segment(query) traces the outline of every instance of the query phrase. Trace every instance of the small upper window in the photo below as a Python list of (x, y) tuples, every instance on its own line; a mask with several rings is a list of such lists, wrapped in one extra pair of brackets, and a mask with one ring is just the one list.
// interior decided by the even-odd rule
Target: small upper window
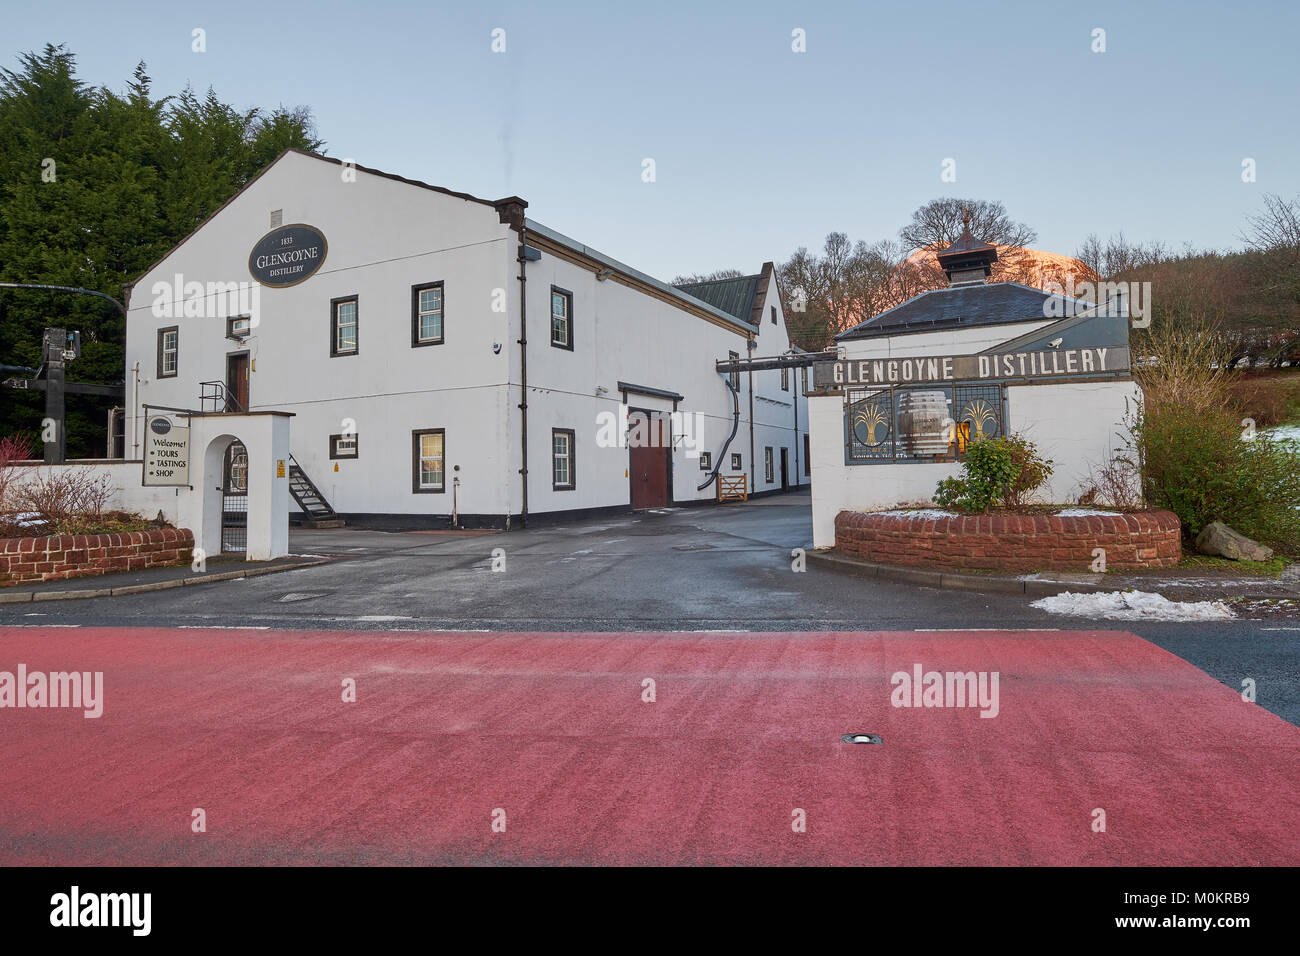
[(777, 314), (775, 306), (771, 306), (770, 311), (771, 323), (775, 325), (777, 322)]
[(251, 334), (251, 316), (232, 316), (227, 319), (227, 338), (238, 339), (242, 340)]
[[(740, 375), (739, 371), (734, 371), (729, 373), (729, 377), (732, 389), (738, 392), (740, 387)], [(738, 361), (740, 357), (738, 352), (733, 351), (729, 351), (728, 356), (731, 361)]]
[(738, 471), (742, 469), (742, 456), (738, 453), (733, 453), (731, 456), (731, 469)]
[(159, 330), (158, 341), (157, 377), (175, 377), (178, 373), (178, 327), (173, 327)]
[(712, 469), (711, 460), (711, 452), (700, 452), (699, 458), (700, 462), (700, 467), (702, 471), (708, 471)]
[(551, 290), (551, 344), (555, 347), (573, 350), (573, 336), (572, 293), (553, 286)]
[(412, 306), (412, 346), (439, 344), (443, 343), (444, 297), (442, 281), (421, 286), (413, 287)]
[(764, 465), (765, 481), (771, 484), (774, 480), (774, 459), (773, 448), (767, 446), (764, 450)]
[(358, 350), (358, 299), (354, 297), (332, 300), (332, 322), (331, 353), (334, 356), (356, 354)]
[(358, 458), (358, 435), (354, 432), (349, 434), (330, 435), (330, 459), (339, 459)]
[(789, 369), (783, 367), (781, 370), (781, 390), (785, 391), (789, 391)]

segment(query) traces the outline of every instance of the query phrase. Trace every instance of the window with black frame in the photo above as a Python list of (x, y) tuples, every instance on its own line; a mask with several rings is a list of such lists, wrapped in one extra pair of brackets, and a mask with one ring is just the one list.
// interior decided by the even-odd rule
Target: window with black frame
[(970, 441), (1004, 435), (1003, 385), (958, 384), (954, 385), (847, 389), (845, 399), (846, 457), (850, 463), (889, 461), (944, 461), (962, 458)]

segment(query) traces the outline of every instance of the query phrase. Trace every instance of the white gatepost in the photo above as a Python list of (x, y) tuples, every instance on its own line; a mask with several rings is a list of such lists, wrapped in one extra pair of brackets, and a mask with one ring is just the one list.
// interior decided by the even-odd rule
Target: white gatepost
[(194, 530), (196, 546), (209, 556), (221, 553), (224, 464), (227, 450), (234, 441), (244, 444), (247, 454), (247, 510), (246, 561), (267, 560), (288, 555), (290, 426), (292, 413), (271, 411), (248, 413), (193, 413), (190, 417), (190, 492), (182, 492), (179, 511), (180, 525)]

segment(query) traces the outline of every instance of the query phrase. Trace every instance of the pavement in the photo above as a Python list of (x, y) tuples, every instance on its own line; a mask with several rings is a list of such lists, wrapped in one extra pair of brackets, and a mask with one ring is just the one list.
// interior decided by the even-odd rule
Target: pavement
[(40, 601), (116, 597), (245, 578), (315, 566), (331, 559), (322, 556), (292, 555), (268, 561), (247, 562), (233, 555), (207, 559), (204, 566), (198, 570), (189, 565), (159, 567), (100, 575), (40, 582), (27, 582), (16, 586), (0, 589), (0, 604), (25, 603)]
[[(88, 719), (75, 709), (8, 709), (0, 756), (8, 770), (0, 795), (0, 865), (321, 864), (1295, 865), (1300, 859), (1300, 731), (1174, 655), (1124, 631), (512, 634), (35, 626), (3, 631), (4, 666), (103, 672), (102, 716)], [(897, 677), (915, 669), (998, 674), (996, 707), (898, 707)], [(851, 732), (877, 733), (880, 744), (844, 743)]]

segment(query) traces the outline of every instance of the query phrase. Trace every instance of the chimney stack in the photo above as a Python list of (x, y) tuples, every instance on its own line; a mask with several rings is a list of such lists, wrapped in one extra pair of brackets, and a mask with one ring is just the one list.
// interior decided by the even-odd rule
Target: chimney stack
[(999, 257), (994, 245), (977, 241), (970, 232), (968, 211), (963, 212), (963, 231), (958, 240), (937, 256), (939, 263), (944, 270), (952, 288), (983, 284), (991, 273), (991, 266)]

